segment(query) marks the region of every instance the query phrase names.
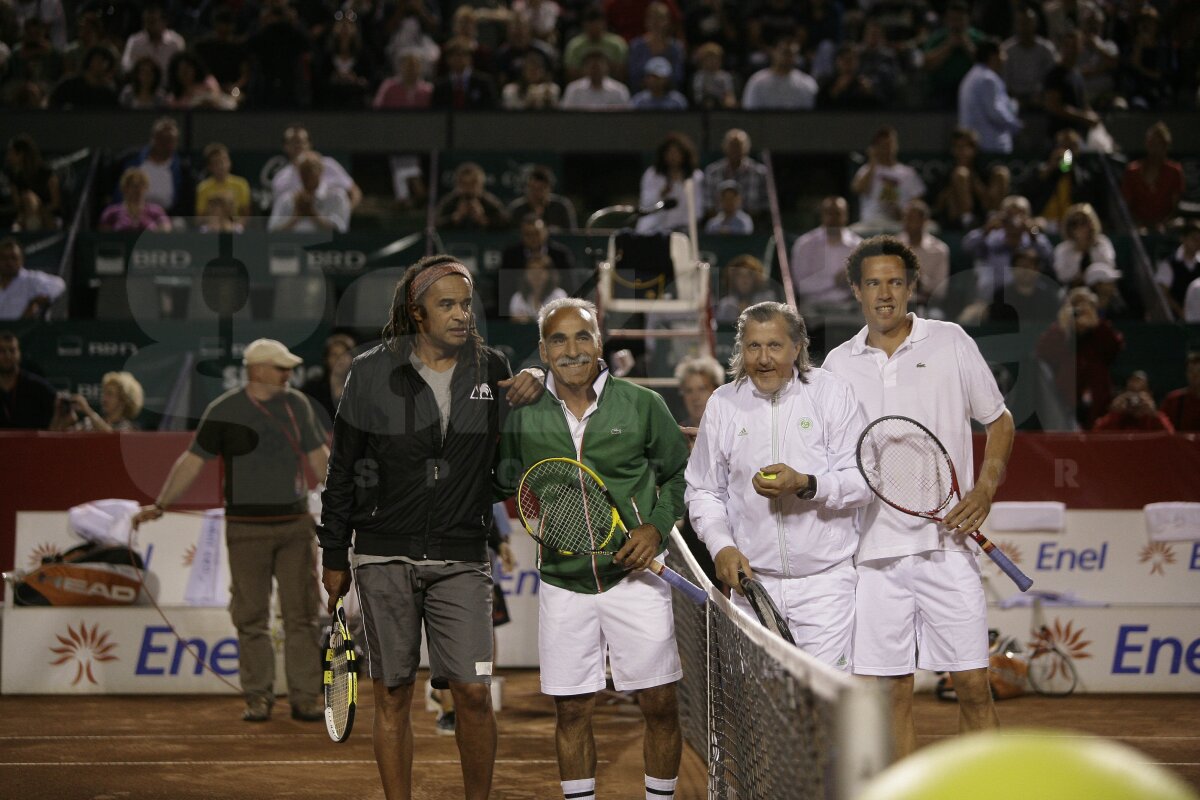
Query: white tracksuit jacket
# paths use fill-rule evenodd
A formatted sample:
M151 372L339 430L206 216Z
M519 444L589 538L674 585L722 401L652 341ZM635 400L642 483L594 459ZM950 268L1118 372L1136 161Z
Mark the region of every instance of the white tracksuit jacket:
M824 369L810 368L803 383L795 375L774 397L759 393L750 379L719 387L708 402L686 470L686 505L695 530L713 557L726 546L734 546L747 557L755 572L776 577L799 577L815 574L853 557L858 545L855 509L870 503L874 496L856 467L856 444L867 422L848 382ZM750 481L761 467L782 462L796 471L816 476L817 491L812 501L792 495L772 500L756 494Z

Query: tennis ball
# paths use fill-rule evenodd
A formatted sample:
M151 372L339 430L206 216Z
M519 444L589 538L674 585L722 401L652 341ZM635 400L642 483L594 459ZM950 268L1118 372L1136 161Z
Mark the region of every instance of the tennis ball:
M763 479L770 480L777 480L777 473L767 473L760 470L759 474Z
M1025 729L975 733L942 742L919 751L876 776L859 800L1013 800L1200 800L1200 796L1167 769L1147 763L1148 756L1124 744L1075 732Z

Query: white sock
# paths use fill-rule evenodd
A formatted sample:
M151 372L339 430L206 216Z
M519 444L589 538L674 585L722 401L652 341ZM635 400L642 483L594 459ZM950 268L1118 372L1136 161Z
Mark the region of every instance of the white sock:
M678 778L666 779L653 777L646 774L645 778L646 796L646 800L673 800Z
M595 800L595 778L590 778L586 779L561 781L561 786L565 800Z

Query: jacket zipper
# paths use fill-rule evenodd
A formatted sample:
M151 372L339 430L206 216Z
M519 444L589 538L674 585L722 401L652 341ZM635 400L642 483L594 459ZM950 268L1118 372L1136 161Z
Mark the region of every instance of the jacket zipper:
M777 525L777 534L781 564L781 569L785 577L790 577L789 562L783 517L783 498L776 498L773 502ZM780 458L778 432L778 392L771 399L772 459L774 463L780 463Z

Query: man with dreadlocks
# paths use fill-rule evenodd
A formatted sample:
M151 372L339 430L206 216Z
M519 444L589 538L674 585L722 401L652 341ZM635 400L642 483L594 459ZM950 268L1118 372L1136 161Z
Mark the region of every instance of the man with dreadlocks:
M484 800L490 791L497 735L488 686L492 669L492 582L487 546L491 507L491 473L501 422L500 396L505 389L510 405L531 402L541 396L541 376L529 370L513 379L505 357L484 345L471 316L473 281L470 272L452 256L425 257L407 270L397 285L382 343L353 360L336 417L318 537L323 551L323 582L333 604L350 589L352 566L363 616L369 673L374 683L374 750L387 799L411 797L413 741L409 715L419 660L421 624L426 626L431 672L435 685L449 686L457 711L456 732L467 800Z
M718 388L708 402L686 473L686 502L692 523L713 558L718 578L735 589L734 601L749 610L741 595L739 571L759 579L781 611L798 646L823 662L848 672L851 666L856 576L853 559L858 542L854 511L872 500L871 492L855 465L856 442L865 422L847 380L810 365L805 321L795 309L782 303L764 302L749 307L739 316L730 368L732 382Z

